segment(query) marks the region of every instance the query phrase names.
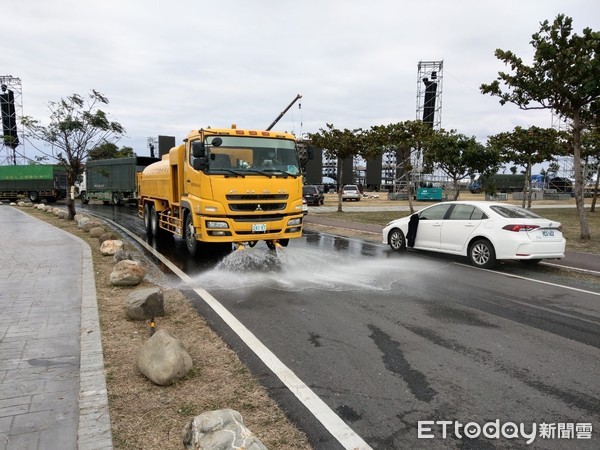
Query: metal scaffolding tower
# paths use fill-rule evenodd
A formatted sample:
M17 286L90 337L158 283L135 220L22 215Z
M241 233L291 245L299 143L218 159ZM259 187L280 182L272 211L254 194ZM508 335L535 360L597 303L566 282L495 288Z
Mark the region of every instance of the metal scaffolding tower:
M1 89L0 104L2 113L3 137L1 141L0 154L0 165L6 165L24 163L23 146L24 139L22 126L20 123L23 116L22 99L22 86L20 78L16 78L11 75L0 76L0 85ZM21 152L16 151L21 146Z
M558 163L559 169L557 176L570 179L574 178L574 158L572 155L564 156L557 155L555 158L556 162ZM569 120L562 117L552 112L551 125L552 128L558 131L566 131L570 130L571 125Z
M418 61L416 113L416 120L421 121L436 130L441 129L442 96L443 90L443 61ZM435 172L428 174L424 173L424 163L422 151L413 151L410 155L410 165L414 169L410 172L410 176L402 170L405 163L396 151L388 151L384 156L383 173L384 185L393 180L393 193L405 192L410 181L415 188L424 183L429 184L437 182L441 184L447 184L442 173Z
M443 61L420 61L418 64L417 87L417 100L416 119L432 126L435 130L439 130L441 126L442 99L443 85Z

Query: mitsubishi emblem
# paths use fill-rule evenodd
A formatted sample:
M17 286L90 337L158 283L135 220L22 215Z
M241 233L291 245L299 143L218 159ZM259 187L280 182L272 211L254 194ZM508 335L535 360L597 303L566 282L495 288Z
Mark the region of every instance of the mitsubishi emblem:
M256 210L254 211L262 211L261 205L259 204L258 203Z

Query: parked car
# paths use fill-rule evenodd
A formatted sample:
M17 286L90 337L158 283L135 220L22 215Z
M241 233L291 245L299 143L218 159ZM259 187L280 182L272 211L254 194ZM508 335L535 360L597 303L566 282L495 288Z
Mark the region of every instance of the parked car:
M324 194L320 191L318 187L314 185L307 185L303 187L303 196L307 203L316 206L322 205L324 202Z
M357 185L344 185L342 189L342 200L344 201L349 200L353 200L360 201L362 195Z
M484 268L493 268L498 260L520 260L536 264L543 259L557 259L564 258L566 242L563 236L560 222L541 217L527 209L504 203L476 201L457 201L432 205L412 215L391 221L383 230L383 244L389 244L393 250L401 250L410 247L417 249L467 256L473 266Z

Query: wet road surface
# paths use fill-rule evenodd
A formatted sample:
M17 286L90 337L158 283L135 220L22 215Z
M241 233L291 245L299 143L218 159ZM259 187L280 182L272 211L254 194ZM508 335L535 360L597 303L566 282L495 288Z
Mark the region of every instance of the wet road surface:
M588 280L564 280L541 269L506 263L497 271L481 271L463 264L463 259L413 252L393 253L381 245L310 232L302 239L291 242L289 248L273 253L261 242L254 249L202 259L186 257L183 242L167 238L154 244L192 278L195 286L205 288L262 341L373 448L598 448L600 425L600 286ZM461 430L449 429L445 439L440 425L428 425L435 439L418 439L418 421L445 421L474 422L480 425L495 421L523 423L529 433L534 425L565 424L592 424L592 439L563 438L547 439L538 436L529 447L522 436L509 440L476 436L468 439ZM127 215L128 209L108 208L114 211L111 219L144 235L141 219ZM330 441L312 436L317 448L330 448Z

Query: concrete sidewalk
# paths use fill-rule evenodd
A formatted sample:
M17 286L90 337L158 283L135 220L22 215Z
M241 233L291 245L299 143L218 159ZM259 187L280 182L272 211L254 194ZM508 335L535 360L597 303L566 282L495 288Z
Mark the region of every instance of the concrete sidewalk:
M102 352L91 251L86 243L68 233L6 205L0 205L0 373L0 449L89 449L112 448L112 442Z

